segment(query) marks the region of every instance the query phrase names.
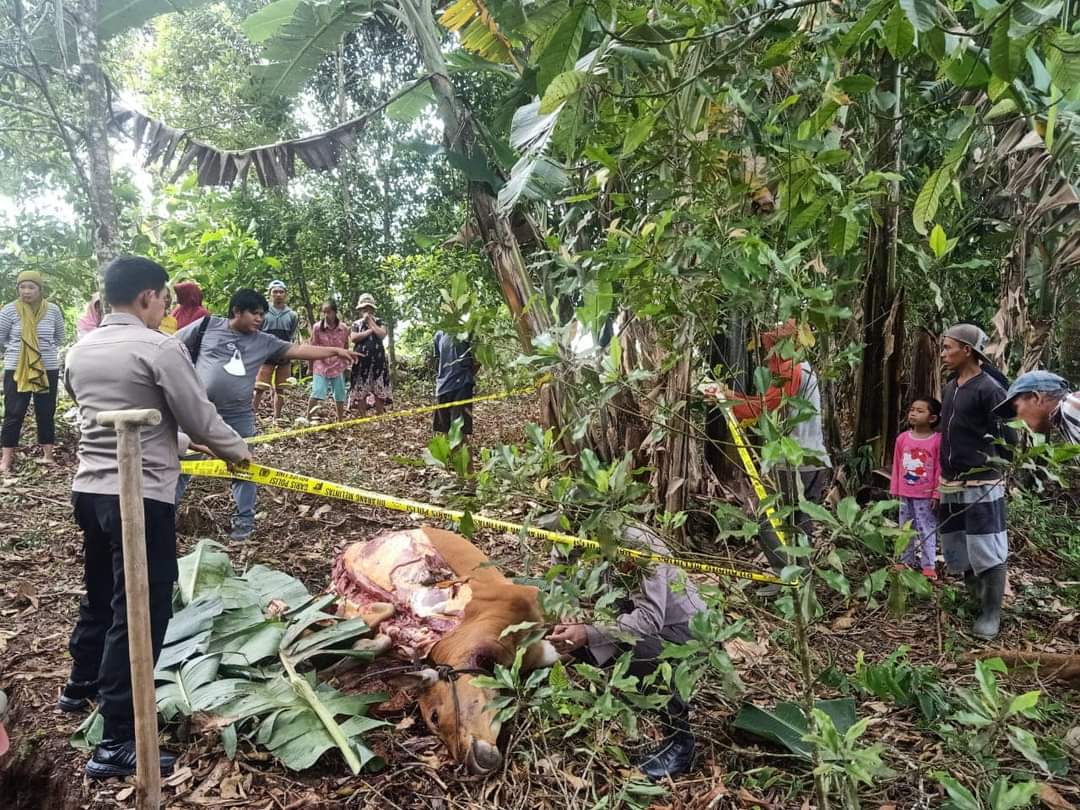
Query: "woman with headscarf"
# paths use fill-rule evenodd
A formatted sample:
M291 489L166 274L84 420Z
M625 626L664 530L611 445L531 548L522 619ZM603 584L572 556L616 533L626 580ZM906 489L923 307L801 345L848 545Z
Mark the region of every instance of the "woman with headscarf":
M61 309L43 298L43 282L41 274L35 271L23 271L17 278L18 298L0 309L0 348L4 357L3 393L5 410L0 439L2 454L0 458L0 474L10 474L23 423L31 398L34 404L38 441L43 451L43 463L52 464L55 441L55 426L54 422L59 372L59 350L65 339L65 325Z
M366 414L368 407L374 407L378 414L385 413L385 405L392 400L388 365L385 350L382 342L387 333L383 322L376 317L376 301L369 293L360 295L356 307L359 318L353 322L349 338L355 351L360 355L360 359L353 367L348 406L359 410L361 418Z
M76 341L80 340L99 326L102 316L102 307L100 293L95 291L90 299L84 312L78 319L76 325Z
M209 311L203 306L203 293L198 283L192 280L178 282L174 288L178 306L172 310L171 316L175 319L178 330L209 315Z
M166 314L158 326L158 330L164 334L169 335L175 334L178 329L178 324L177 320L173 315L169 313L173 298L172 289L166 284L165 293L165 308Z

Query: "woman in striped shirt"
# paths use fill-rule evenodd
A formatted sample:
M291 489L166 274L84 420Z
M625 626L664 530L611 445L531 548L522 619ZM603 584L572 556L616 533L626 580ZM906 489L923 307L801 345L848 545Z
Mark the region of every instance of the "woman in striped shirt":
M4 357L3 393L4 399L4 416L0 439L3 454L0 458L0 474L10 474L23 422L31 400L34 404L38 441L43 451L43 463L52 464L55 439L55 415L59 370L59 350L65 339L65 324L60 308L43 298L43 281L39 272L23 271L17 278L18 299L0 308L0 349Z

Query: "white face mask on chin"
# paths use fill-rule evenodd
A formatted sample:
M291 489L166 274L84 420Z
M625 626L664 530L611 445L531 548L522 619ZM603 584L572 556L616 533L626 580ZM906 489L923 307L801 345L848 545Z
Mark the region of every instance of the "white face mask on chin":
M235 349L232 357L223 367L225 372L233 376L242 377L246 375L246 368L243 362L242 357L238 349Z

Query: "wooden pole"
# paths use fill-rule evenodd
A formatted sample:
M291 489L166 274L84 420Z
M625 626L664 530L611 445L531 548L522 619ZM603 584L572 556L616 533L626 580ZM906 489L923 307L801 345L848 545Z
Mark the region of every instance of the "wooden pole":
M157 810L161 805L161 784L154 677L154 664L151 640L142 478L141 427L160 424L161 413L154 409L102 411L96 416L99 425L115 428L117 435L117 451L124 568L126 591L128 638L135 726L136 752L136 810Z

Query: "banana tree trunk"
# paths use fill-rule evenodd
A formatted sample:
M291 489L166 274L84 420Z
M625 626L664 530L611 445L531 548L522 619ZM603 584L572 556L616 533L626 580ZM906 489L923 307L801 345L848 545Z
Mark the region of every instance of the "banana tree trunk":
M899 207L899 185L895 182L890 185L889 197L880 213L881 225L872 228L871 249L862 304L863 356L859 371L855 429L855 446L872 445L874 464L883 465L898 430L900 405L899 382L904 335L903 294L897 283L897 262ZM902 95L901 66L887 58L882 71L882 83L895 94L894 121L880 139L876 163L882 169L900 173L902 168L901 156L902 118L900 103Z
M485 182L469 181L468 194L476 223L501 291L513 317L515 329L524 352L531 353L533 339L549 330L553 324L549 309L535 289L530 278L509 218L499 211L495 194ZM420 54L427 70L433 74L431 82L444 128L444 137L448 148L465 156L471 156L481 151L469 111L458 97L448 74L430 4L419 0L399 0L398 7L420 49ZM561 413L560 405L568 405L553 385L544 387L542 394L542 418L546 425L560 427L566 422Z

